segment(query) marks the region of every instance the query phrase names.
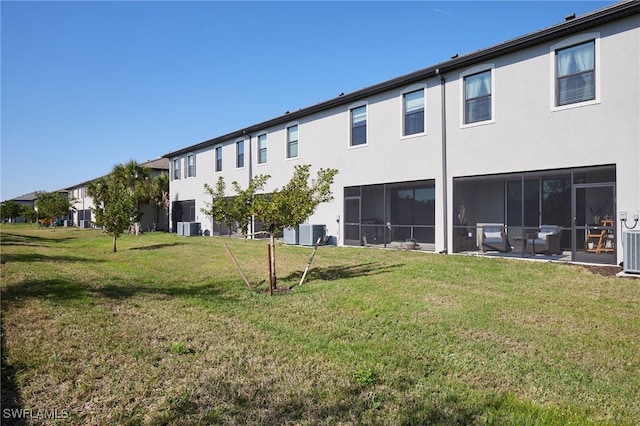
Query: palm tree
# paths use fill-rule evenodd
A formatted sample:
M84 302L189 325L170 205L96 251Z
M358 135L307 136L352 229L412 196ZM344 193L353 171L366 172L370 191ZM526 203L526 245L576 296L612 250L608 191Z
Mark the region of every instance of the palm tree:
M155 205L155 214L153 224L153 231L157 230L160 212L160 209L163 208L167 214L167 219L168 221L169 191L169 176L167 172L163 172L154 178L151 185L151 201L153 201ZM168 230L168 224L166 229Z
M137 200L138 210L136 217L132 217L135 233L138 236L140 228L140 222L142 215L140 208L151 200L151 189L152 185L151 178L151 172L149 168L144 166L139 165L136 161L132 160L127 163L119 164L114 167L111 174L113 179L129 188L130 195Z

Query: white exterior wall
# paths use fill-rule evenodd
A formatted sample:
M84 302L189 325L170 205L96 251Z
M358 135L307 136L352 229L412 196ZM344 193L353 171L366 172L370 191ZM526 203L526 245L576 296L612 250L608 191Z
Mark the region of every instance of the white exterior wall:
M631 17L444 74L446 85L447 198L443 197L441 80L435 77L403 88L376 94L351 104L336 107L253 133L245 139L245 168L235 169L235 139L223 143L223 173L214 172L216 144L196 151L196 177L184 179L185 162L181 160L181 179L171 181L171 201L196 199L196 220L206 229L211 229L211 222L199 210L205 206L204 183L214 184L219 176L224 176L229 190L231 181L236 180L246 188L251 160L251 175L270 174L267 192L287 184L297 164L312 164L312 177L320 167L339 169L333 187L334 201L320 206L308 223L326 224L328 234L336 236L341 245L342 223L336 224L337 217L343 218L343 188L348 186L434 179L436 195L436 252L452 245L454 208L453 203L453 179L459 177L613 164L617 172L617 211L628 211L631 224L634 213L640 212L640 48L639 16ZM555 66L554 49L561 45L597 34L596 59L596 101L560 109L554 108ZM463 98L463 74L483 69L493 68L492 122L468 126L462 124ZM403 109L403 92L425 88L425 134L402 137ZM350 108L367 104L367 145L350 147ZM299 158L286 159L286 128L294 123L299 125ZM257 136L265 132L268 137L268 160L266 164L257 165ZM448 221L442 215L445 199ZM621 229L616 237L621 241Z
M339 170L332 188L335 201L320 205L314 215L308 219L310 223L327 225L327 233L338 238L341 243L337 218L343 219L343 187L348 186L430 179L441 177L441 143L439 101L440 97L439 85L434 86L432 81L430 86L423 84L409 86L405 89L373 97L365 101L330 110L251 134L251 151L252 173L254 177L261 174L272 175L264 191L269 192L286 184L292 176L296 165L312 164L312 178L320 168L334 168ZM227 185L228 195L232 195L231 182L235 180L243 187L247 187L249 172L248 139L245 139L245 168L235 169L235 139L196 151L196 177L186 178L181 168L181 179L171 181L171 201L196 199L196 221L201 222L202 228L211 230L211 220L200 212L209 200L204 191L204 183L214 186L219 176L223 176ZM424 87L426 95L426 133L402 137L403 108L402 93ZM367 104L367 145L350 147L350 108ZM287 127L298 124L298 157L286 159ZM257 164L257 136L266 133L268 150L267 163ZM223 169L222 173L214 172L216 146L223 146ZM432 97L438 100L438 104L430 101ZM179 157L187 158L188 153Z
M491 122L468 127L462 124L463 89L462 75L471 68L447 76L447 142L449 186L449 210L454 209L452 180L457 177L611 164L617 165L617 210L629 211L629 218L640 211L640 67L640 41L639 16L631 18L541 45L503 57L481 65L494 68L494 82L492 98L494 113ZM554 65L554 48L563 43L583 40L594 35L599 36L596 46L596 72L597 76L596 101L573 105L560 109L553 109L555 80ZM622 250L618 250L619 261L622 261ZM622 231L618 228L618 242Z

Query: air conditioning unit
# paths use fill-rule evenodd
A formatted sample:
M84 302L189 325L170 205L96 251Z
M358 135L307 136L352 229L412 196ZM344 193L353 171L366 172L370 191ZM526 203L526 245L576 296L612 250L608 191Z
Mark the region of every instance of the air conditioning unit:
M201 231L201 223L197 222L177 222L177 236L196 236L200 235Z
M90 228L90 221L88 220L80 220L80 228Z
M283 240L285 244L294 245L298 245L299 243L299 228L297 227L295 228L284 228L283 233Z
M302 224L299 228L299 244L305 246L314 246L319 238L321 238L320 245L323 242L326 234L326 226L322 225Z
M640 230L636 230L632 231L624 231L623 234L623 272L628 273L640 273Z

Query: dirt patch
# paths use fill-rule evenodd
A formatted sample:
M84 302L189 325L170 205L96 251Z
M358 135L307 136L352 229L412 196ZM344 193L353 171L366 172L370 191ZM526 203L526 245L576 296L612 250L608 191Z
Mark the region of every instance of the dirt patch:
M623 270L620 266L602 265L579 265L594 274L605 276L614 276Z

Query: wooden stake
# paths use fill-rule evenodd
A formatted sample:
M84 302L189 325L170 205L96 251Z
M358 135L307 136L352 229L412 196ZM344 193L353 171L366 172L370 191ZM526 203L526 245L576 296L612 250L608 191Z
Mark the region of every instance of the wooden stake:
M237 261L227 246L225 242L223 244L227 252L232 259L241 276L245 282L248 288L251 288L249 281L243 273Z
M319 237L316 243L313 251L309 259L306 267L300 282L299 285L302 285L310 268L311 265L316 252L321 241L321 237Z
M269 273L269 287L270 295L273 295L273 277L272 272L271 253L271 245L269 244L267 245L268 253Z

